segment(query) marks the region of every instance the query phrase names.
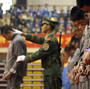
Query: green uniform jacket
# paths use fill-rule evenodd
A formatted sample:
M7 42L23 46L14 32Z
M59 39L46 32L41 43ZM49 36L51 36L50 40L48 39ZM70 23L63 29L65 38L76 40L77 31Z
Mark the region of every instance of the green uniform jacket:
M27 56L26 59L28 62L34 61L40 59L41 59L42 65L42 66L45 70L45 72L44 70L45 74L54 75L58 74L60 72L59 57L58 43L57 38L53 35L55 34L51 33L49 34L45 37L41 37L35 36L28 34L24 37L26 37L26 40L36 43L43 45L42 46L39 50L32 54L31 55L29 58Z

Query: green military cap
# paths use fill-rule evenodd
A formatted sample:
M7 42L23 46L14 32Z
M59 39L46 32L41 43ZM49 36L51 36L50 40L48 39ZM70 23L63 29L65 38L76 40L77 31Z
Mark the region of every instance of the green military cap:
M47 22L45 23L56 23L57 25L58 21L57 18L53 17L48 17L50 18L43 18L42 22L45 21Z
M53 17L48 17L50 18L43 18L42 21L42 25L45 24L49 24L53 27L57 27L55 26L59 23L58 22L57 18Z

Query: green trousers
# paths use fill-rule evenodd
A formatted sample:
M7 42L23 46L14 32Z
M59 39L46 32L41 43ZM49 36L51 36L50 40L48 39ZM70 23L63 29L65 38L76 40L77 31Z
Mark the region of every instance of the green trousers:
M44 76L44 89L61 89L62 85L61 79L62 78L58 77L53 76L53 77L48 75L46 76Z

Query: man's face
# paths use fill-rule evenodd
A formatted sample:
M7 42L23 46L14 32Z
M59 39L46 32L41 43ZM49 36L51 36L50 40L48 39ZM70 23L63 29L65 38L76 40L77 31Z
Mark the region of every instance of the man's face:
M77 20L74 22L73 23L73 24L78 30L83 31L87 23L87 20L81 19L83 20Z
M87 23L87 20L81 19L83 20L77 20L74 22L73 23L73 24L76 28L75 33L74 33L77 38L81 38L84 30Z
M50 24L45 22L42 22L42 24L41 28L43 33L47 33L50 29Z
M2 36L7 40L11 40L12 38L12 36L11 31L6 32L8 33L3 33Z
M9 40L9 38L7 34L2 34L2 35L5 39Z
M62 63L66 63L68 61L69 53L70 52L65 52L61 53L61 59Z

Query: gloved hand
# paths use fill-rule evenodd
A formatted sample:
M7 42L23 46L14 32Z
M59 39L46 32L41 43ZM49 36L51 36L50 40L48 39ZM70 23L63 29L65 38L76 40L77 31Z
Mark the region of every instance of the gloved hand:
M18 56L16 62L26 61L25 60L25 55L20 55L22 56Z
M18 30L14 28L13 29L14 33L16 33L22 35L23 33L23 32Z

